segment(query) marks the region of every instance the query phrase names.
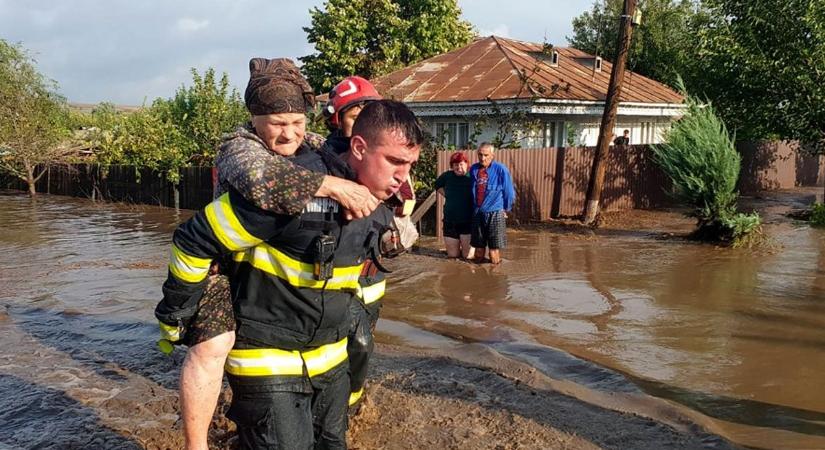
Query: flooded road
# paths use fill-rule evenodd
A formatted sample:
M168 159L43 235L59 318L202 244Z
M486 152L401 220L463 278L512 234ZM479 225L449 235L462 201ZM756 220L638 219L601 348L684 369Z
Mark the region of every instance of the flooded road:
M689 410L706 427L741 444L767 448L825 448L825 389L821 388L825 366L825 231L783 221L765 227L777 245L773 251L725 250L631 231L602 236L567 235L543 231L512 231L502 267L479 266L448 260L427 252L397 259L379 326L379 341L425 347L441 347L460 352L463 344L481 343L503 355L531 365L555 379L567 380L591 390L655 396ZM181 442L173 408L176 362L153 349L156 332L151 313L160 295L171 233L180 217L171 209L96 203L64 197L42 196L34 202L17 193L0 193L0 390L0 443L23 448L142 448L147 436L135 431L135 421L148 433L167 433L171 449ZM67 445L48 446L56 434L73 440ZM138 398L151 391L152 399Z

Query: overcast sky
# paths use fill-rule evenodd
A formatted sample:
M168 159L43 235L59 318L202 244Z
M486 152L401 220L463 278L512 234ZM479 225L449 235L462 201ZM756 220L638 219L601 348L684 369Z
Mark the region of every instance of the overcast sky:
M309 25L309 8L322 5L324 1L296 0L175 0L40 0L34 1L0 0L0 38L21 44L32 52L42 73L58 82L61 91L71 102L92 103L106 101L127 105L150 103L155 97L171 97L178 86L191 83L190 67L202 71L212 66L218 73L227 72L233 85L242 90L248 78L247 64L250 57L298 57L312 53L313 47L307 43L303 27ZM545 39L555 45L567 45L565 37L571 34L571 19L591 7L592 0L549 1L545 0L459 0L463 18L471 22L482 37L491 34L540 43Z

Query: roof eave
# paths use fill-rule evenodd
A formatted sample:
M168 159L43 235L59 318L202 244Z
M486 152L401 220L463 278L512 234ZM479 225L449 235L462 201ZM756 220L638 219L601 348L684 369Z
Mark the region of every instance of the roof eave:
M490 114L493 105L514 111L543 115L577 115L598 116L603 114L604 106L604 101L567 100L563 99L504 99L495 101L485 100L441 102L405 102L418 116L450 116L481 115ZM687 106L681 103L662 103L620 102L616 115L623 116L676 117L683 115Z

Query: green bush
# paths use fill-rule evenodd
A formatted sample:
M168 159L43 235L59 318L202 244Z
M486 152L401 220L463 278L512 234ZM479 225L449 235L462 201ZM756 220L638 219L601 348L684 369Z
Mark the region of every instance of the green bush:
M740 170L740 156L737 151L723 121L719 118L710 104L703 103L685 92L687 109L684 116L674 124L666 135L664 144L653 146L654 159L672 181L673 188L672 195L680 202L694 209L688 214L697 219L697 229L693 235L698 239L736 244L738 240L759 228L761 222L757 214L741 214L736 211L737 193L735 189Z
M425 131L425 141L421 148L419 158L412 170L412 175L415 182L414 188L418 199L422 201L433 192L435 181L438 176L437 169L438 152L448 150L442 143L431 134Z
M811 212L810 225L817 227L825 227L825 204L819 203L813 205Z
M171 182L177 182L180 168L190 165L211 164L223 134L229 132L247 120L249 115L237 91L231 88L226 74L216 81L214 70L210 68L202 75L192 68L193 85L179 88L174 97L167 99L158 98L148 107L144 107L134 112L120 112L111 104L101 103L91 113L73 118L73 125L78 128L86 128L85 139L90 147L95 148L97 161L105 165L130 165L162 171Z

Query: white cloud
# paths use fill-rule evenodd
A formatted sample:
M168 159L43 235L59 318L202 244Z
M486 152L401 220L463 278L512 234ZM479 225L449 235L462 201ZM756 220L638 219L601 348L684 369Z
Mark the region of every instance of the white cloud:
M205 28L209 25L210 21L205 19L199 20L187 17L178 20L176 24L177 30L183 33L191 33Z
M248 78L248 60L253 57L284 57L295 58L314 52L302 28L310 24L309 9L323 6L325 0L296 0L288 2L267 0L247 0L232 2L224 0L108 0L104 9L99 0L39 0L35 2L0 0L0 38L20 43L34 55L42 73L58 82L62 93L71 101L87 103L110 101L120 104L137 105L155 98L172 96L179 85L192 83L189 68L194 67L200 72L212 66L220 74L227 71L233 86L242 91ZM459 0L463 17L484 33L540 43L545 35L552 44L565 45L564 35L571 33L570 19L589 8L593 0L574 0L566 2L549 2L545 0L523 0L502 6L502 0Z
M480 29L478 33L482 36L488 36L492 35L502 37L510 37L510 31L509 27L505 24L497 24L492 30L486 29Z

